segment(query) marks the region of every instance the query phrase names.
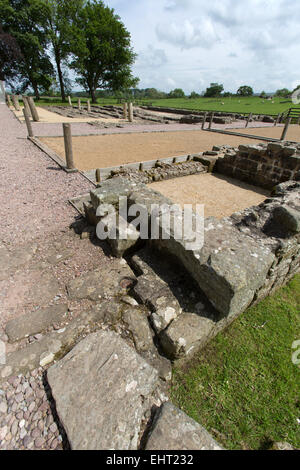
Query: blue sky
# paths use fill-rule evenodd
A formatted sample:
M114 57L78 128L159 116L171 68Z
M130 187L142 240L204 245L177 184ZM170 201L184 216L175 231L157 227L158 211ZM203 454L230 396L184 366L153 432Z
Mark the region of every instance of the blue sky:
M293 88L300 83L300 2L295 0L119 0L104 0L109 7L114 8L131 34L133 47L138 56L133 69L135 75L140 78L139 88L153 87L166 91L179 87L184 89L186 93L205 90L211 82L223 83L226 91L236 91L239 86L246 84L252 86L256 92L271 91L284 87Z

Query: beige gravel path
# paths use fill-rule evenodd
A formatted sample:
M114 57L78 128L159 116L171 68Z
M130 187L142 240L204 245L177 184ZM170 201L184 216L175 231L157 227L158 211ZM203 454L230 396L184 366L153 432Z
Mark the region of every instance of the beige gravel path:
M199 130L200 131L163 132L107 135L83 136L73 136L73 152L76 167L81 170L88 170L96 168L105 168L130 163L200 152L207 150L211 150L213 145L219 145L226 144L236 146L243 143L252 144L260 142L252 139L216 133L211 133ZM39 139L64 159L64 143L62 137L44 137Z
M102 122L124 123L126 122L125 120L112 118L104 118L84 117L84 116L76 118L69 118L50 111L42 107L37 107L38 115L39 115L40 123L72 123L89 122L93 121ZM21 122L24 122L24 118L22 109L22 106L20 111L16 111L11 108L15 115L19 118Z
M185 204L192 204L195 211L197 204L204 204L204 213L205 217L212 216L219 218L232 215L232 213L245 209L253 205L257 205L264 201L269 194L269 192L260 188L244 183L222 175L202 174L198 174L154 183L149 186L153 189L162 193L162 194L181 206Z

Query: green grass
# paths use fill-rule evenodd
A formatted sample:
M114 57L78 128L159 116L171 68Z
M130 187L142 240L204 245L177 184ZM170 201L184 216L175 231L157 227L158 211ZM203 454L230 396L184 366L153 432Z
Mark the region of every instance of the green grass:
M296 422L300 417L300 368L292 363L292 343L300 338L300 275L297 275L289 284L257 305L249 309L225 331L218 334L210 343L207 348L199 353L185 368L175 368L171 391L171 397L174 403L202 425L227 449L265 449L272 441L287 441L295 447L300 448L300 424Z
M293 104L291 100L283 99L285 98L276 97L271 101L257 97L233 97L231 98L206 98L190 99L186 98L180 99L169 99L153 100L152 103L155 106L163 106L186 109L216 111L243 113L268 114L275 115L282 113L291 107L300 107Z
M187 98L177 99L161 99L157 100L145 99L138 100L136 104L149 104L156 106L194 110L221 111L226 112L263 114L276 115L285 111L292 107L300 107L300 105L296 106L290 100L278 97L275 97L272 101L264 100L258 97L234 97L230 98L205 98L191 99ZM68 105L68 102L64 103L57 97L43 97L35 103L39 106L47 106L51 105L55 106ZM102 105L114 105L118 104L118 100L114 98L97 98L97 104ZM72 101L76 106L78 98L72 98ZM87 98L81 98L82 104L86 103Z

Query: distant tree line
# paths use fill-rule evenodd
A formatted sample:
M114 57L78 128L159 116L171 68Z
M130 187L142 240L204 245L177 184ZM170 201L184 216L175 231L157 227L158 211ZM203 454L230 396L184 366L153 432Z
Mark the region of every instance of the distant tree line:
M72 69L76 75L76 82L86 90L94 102L96 98L96 90L108 88L115 91L125 90L136 86L138 79L132 76L131 68L136 57L131 46L130 34L114 11L105 5L102 0L0 0L0 79L5 80L14 92L22 93L31 88L38 99L43 94L59 89L61 97L64 101L71 85L68 72Z

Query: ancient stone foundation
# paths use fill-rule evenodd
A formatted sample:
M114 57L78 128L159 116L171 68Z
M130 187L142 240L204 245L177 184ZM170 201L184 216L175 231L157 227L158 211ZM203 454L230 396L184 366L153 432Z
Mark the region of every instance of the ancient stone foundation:
M233 151L229 149L225 154L224 158L218 159L216 169L217 172L227 175L232 177L264 188L271 189L278 184L290 180L300 180L300 145L295 145L288 143L270 143L267 145L240 145L238 151Z
M199 311L183 307L179 295L161 286L159 277L144 263L138 263L139 278L132 295L151 309L149 320L164 354L171 360L177 360L190 355L206 344L208 340L231 322L247 308L284 284L298 272L300 267L300 184L299 180L300 161L299 148L286 144L273 144L253 146L241 146L237 149L226 147L215 147L212 151L192 156L189 160L199 163L198 171L216 171L273 190L272 195L259 205L220 220L212 217L204 219L204 245L199 249L190 249L186 241L176 239L174 231L180 213L171 213L170 230L167 237L146 241L140 240L139 232L124 220L122 231L128 233L128 240L108 240L115 256L131 255L145 245L148 253L159 252L160 261L171 259L198 288L203 306ZM118 209L119 196L127 196L129 208L134 204L148 212L149 221L151 225L151 204L171 205L172 201L146 186L143 182L149 182L149 176L156 180L173 177L171 165L161 164L150 176L149 172L132 170L113 172L110 179L91 192L91 202L86 205L86 214L90 221L98 222L101 218L95 219L95 212L99 205L112 204ZM161 214L156 219L162 233Z

